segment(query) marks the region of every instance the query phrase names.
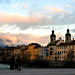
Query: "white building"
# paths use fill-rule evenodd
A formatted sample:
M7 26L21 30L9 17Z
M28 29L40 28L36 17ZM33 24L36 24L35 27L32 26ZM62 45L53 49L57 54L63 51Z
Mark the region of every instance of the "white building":
M47 48L48 47L40 47L39 50L39 59L42 60L46 60Z

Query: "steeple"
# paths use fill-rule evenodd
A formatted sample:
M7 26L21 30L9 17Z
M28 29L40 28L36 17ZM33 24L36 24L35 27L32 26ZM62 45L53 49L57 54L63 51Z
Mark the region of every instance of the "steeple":
M52 42L56 40L56 35L54 34L54 30L52 30L52 34L50 36L50 42Z
M65 35L65 42L70 42L71 40L71 35L69 31L71 30L67 29L67 33Z

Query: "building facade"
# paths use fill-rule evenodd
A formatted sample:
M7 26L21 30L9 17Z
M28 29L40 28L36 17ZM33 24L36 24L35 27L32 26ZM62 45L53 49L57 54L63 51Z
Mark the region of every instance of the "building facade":
M47 47L43 47L43 46L39 48L39 60L46 60L47 52Z
M41 47L41 45L37 43L32 43L28 45L28 48L25 52L26 58L29 60L38 60L39 54L39 47Z
M55 60L58 61L71 61L71 60L75 61L75 40L73 40L75 39L71 40L71 36L70 31L71 30L67 29L67 33L65 35L65 41L63 41L60 37L59 40L56 40L56 35L55 35L53 30L52 29L52 34L50 36L50 44L49 42L47 52L48 54L48 60L55 61Z

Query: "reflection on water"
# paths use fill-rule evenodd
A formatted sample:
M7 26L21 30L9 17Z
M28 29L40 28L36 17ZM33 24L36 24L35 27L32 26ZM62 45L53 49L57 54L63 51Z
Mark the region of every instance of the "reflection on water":
M4 64L0 64L0 69L9 69L10 67L10 65ZM27 67L21 67L23 69Z
M5 64L0 64L0 69L5 69L10 68L10 66Z

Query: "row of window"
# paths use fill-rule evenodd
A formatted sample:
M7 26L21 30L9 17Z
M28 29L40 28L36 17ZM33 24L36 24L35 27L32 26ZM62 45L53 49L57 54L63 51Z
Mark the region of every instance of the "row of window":
M59 54L67 53L67 51L58 51L58 55Z
M60 56L57 58L65 58L62 56L63 57ZM72 55L72 58L74 58L74 55Z
M45 51L47 50L43 50L41 51Z
M72 49L70 48L74 49L74 46L68 46L70 47L66 46L61 46L56 48L61 49L65 49L69 48Z
M46 52L41 52L41 54L46 54Z

